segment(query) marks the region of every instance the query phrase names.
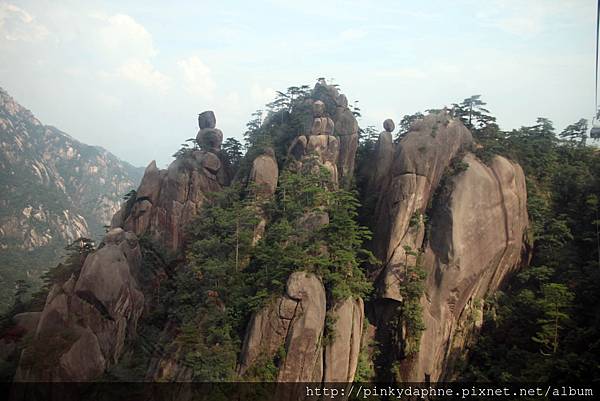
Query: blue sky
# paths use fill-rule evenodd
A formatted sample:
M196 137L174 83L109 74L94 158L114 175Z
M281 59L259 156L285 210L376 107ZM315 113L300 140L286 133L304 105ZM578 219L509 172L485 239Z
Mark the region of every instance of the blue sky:
M364 116L359 124L380 126L385 117L398 121L404 114L450 104L480 93L504 130L532 124L539 115L552 119L559 130L582 117L591 118L594 113L595 0L571 0L339 1L192 1L188 2L6 1L0 1L0 85L47 124L54 125L86 143L103 146L127 161L144 166L154 159L163 167L184 140L196 135L196 114L207 109L215 110L219 126L225 135L240 138L252 112L271 100L275 91L302 84L313 84L318 77L333 78L351 102L357 100Z

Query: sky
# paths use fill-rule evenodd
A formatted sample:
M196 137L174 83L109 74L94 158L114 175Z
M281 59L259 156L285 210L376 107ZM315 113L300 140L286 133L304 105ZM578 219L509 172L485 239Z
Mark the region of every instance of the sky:
M32 1L0 0L0 85L45 124L52 125L89 144L101 146L136 166L146 166L153 158L162 168L168 164L181 143L197 134L197 113L212 109L225 136L241 139L250 115L274 98L275 91L305 84L313 86L319 76L339 85L351 103L357 101L362 113L359 125L380 127L384 119L391 118L398 122L403 115L451 104L478 93L504 130L533 124L539 116L553 120L558 131L581 118L591 119L594 114L595 0L550 0L360 1L356 0L232 1Z

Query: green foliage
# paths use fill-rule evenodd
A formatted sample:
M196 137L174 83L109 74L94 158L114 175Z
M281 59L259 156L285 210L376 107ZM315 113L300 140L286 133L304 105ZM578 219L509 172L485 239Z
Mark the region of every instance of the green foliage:
M378 357L379 353L381 352L381 348L374 338L369 341L370 342L362 341L357 363L356 374L355 372L354 382L370 382L375 381L376 375L374 364L374 362ZM365 316L363 327L363 339L367 332L367 328L370 323Z
M406 245L404 248L406 257L405 256L404 269L398 278L399 291L404 301L397 307L396 320L391 324L397 328L395 330L398 334L403 326L406 331L405 343L403 351L405 356L409 356L415 353L419 350L420 340L422 332L425 328L422 315L423 313L420 301L424 291L424 282L426 278L426 274L421 262L421 253ZM411 263L412 258L415 262Z
M239 167L242 160L243 154L243 147L241 143L237 139L230 137L225 140L222 145L222 152L225 156L233 171L237 171Z
M424 114L420 112L416 112L416 113L408 115L404 115L400 121L398 125L398 131L394 139L394 142L397 143L409 132L413 124L418 120L424 118Z
M199 146L197 141L196 138L188 138L185 143L183 143L178 151L171 156L175 158L175 159L179 159L184 158L192 154L192 152L199 149ZM191 143L191 148L190 146Z
M543 285L541 290L542 296L539 300L539 307L542 313L542 317L538 319L539 329L535 336L531 337L533 341L540 344L540 351L545 354L550 353L554 354L558 351L559 343L559 336L564 322L569 320L569 315L564 312L570 307L575 295L563 284L549 283Z
M170 322L180 328L173 341L168 341L161 347L180 350L180 362L193 371L193 380L208 381L236 380L235 368L243 334L251 313L264 306L266 302L283 293L288 276L297 270L312 271L323 279L330 303L349 297L363 296L372 289L360 266L363 261L373 259L372 253L362 248L363 243L371 234L356 223L358 202L355 193L332 189L329 174L326 170L296 172L287 169L281 174L276 195L271 201L260 201L269 223L262 239L256 243L254 230L261 218L252 192L238 186L231 187L213 195L193 223L189 225L185 265L180 266L160 288L159 320ZM257 362L247 373L247 377L274 379L283 356L277 355L272 359L266 358ZM318 223L328 216L329 224ZM333 338L333 330L328 330L329 335Z
M245 159L250 162L267 147L273 148L279 165L283 166L289 145L296 136L305 131L312 116L312 108L304 101L314 94L306 84L299 87L294 86L290 87L284 92L278 92L274 101L266 105L266 111L259 110L252 114L252 118L247 125L247 129L244 134L245 144L248 151Z
M234 186L214 195L209 205L202 210L198 218L189 227L189 242L186 256L187 264L177 271L174 278L165 289L165 293L162 297L170 300L167 314L170 321L178 323L181 331L175 341L183 349L184 364L192 369L194 380L207 381L233 380L240 340L237 333L241 330L245 299L245 288L241 271L251 248L254 228L258 221L255 209L248 198L242 199L242 192L239 187Z
M268 294L282 292L287 277L292 271L300 269L314 272L320 276L332 301L353 297L362 296L369 292L371 287L360 266L365 261L375 263L372 253L363 247L364 242L370 238L370 232L356 222L358 204L355 192L349 192L342 189L331 191L328 171L322 170L316 173L285 171L281 176L276 198L271 210L272 222L263 241L257 245L251 269L256 269L255 283L265 291L257 291L257 298L268 299ZM311 222L319 221L328 215L329 223L323 226Z
M421 223L426 224L427 224L428 220L429 219L427 215L418 210L416 210L411 217L409 221L409 227L413 228L417 228Z
M575 145L585 146L588 137L587 134L588 127L588 123L586 119L580 119L579 121L566 127L560 134L559 136L564 139Z
M486 126L495 125L496 118L490 115L490 111L483 107L487 104L481 100L481 95L474 95L465 99L459 104L453 104L453 114L463 122L466 127L472 130L483 130Z

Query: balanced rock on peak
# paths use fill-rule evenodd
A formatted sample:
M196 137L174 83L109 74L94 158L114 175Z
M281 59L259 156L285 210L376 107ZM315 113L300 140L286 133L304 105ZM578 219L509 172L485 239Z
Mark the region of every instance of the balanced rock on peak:
M215 128L216 126L216 117L213 111L204 111L198 115L198 121L199 127L200 129L211 128Z
M220 151L223 139L223 135L222 131L216 128L216 118L213 111L206 111L199 114L198 118L198 122L200 129L196 138L198 144L202 150L217 153Z
M393 132L395 128L395 125L393 120L388 118L383 123L384 130L387 132Z

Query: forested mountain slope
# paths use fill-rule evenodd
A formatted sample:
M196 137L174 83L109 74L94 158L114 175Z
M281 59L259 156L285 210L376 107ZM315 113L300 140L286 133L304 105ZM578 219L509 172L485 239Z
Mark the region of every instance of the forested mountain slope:
M43 125L31 112L20 105L5 91L0 88L0 292L0 303L3 309L12 301L16 280L37 280L41 271L54 265L64 254L64 248L77 238L84 237L99 239L104 233L104 228L118 209L123 195L138 185L142 170L122 161L102 148L84 144L52 126Z
M139 186L121 206L100 246L74 248L66 261L48 274L45 289L5 321L1 347L5 362L3 374L16 380L84 380L339 382L374 380L434 381L464 378L503 380L590 380L598 369L598 312L597 308L598 264L598 151L585 145L585 122L576 123L557 138L549 121L511 132L502 132L476 95L448 109L403 117L396 135L394 122L386 119L383 132L357 126L359 112L337 88L320 80L314 87L291 87L248 124L245 156L235 140L224 141L212 111L199 114L199 131L193 145L179 150L169 168L162 170L150 162ZM275 393L277 400L294 394Z

